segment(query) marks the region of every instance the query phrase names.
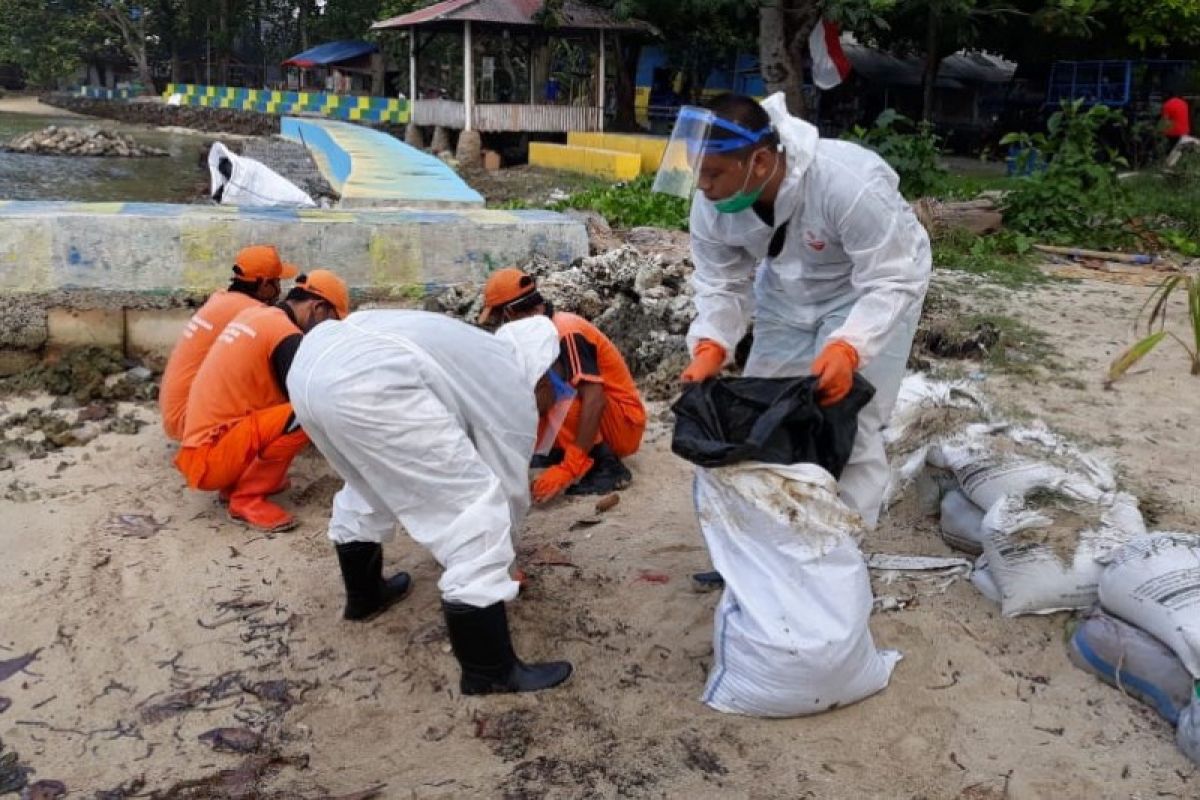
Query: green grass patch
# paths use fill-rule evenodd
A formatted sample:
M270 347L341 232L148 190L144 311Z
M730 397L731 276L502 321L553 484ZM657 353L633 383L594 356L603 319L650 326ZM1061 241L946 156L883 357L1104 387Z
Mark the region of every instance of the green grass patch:
M974 199L984 191L1008 191L1014 187L1016 179L1003 175L947 173L940 178L935 195L937 199L949 201Z
M1034 377L1039 374L1039 369L1050 369L1058 366L1058 354L1051 344L1047 334L1014 318L999 314L970 314L961 322L966 329L989 327L999 332L999 340L988 352L984 362L994 370L1017 375Z
M1036 267L1038 260L1032 250L1033 239L1005 230L991 236L980 236L962 229L954 229L936 239L932 244L934 266L983 275L1004 286L1014 287L1046 282L1049 278Z

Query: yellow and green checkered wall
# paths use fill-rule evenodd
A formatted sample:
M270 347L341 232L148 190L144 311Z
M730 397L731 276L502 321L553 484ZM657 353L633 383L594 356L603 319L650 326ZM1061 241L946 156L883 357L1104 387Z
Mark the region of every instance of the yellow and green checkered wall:
M236 109L283 115L306 113L344 120L383 123L406 123L410 117L409 101L391 98L330 94L323 92L305 92L281 91L185 84L168 84L163 93L164 99L176 94L181 96L183 105Z

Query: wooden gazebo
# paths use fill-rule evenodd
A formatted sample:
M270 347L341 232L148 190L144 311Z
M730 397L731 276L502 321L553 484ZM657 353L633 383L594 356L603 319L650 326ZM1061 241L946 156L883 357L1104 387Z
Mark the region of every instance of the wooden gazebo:
M555 132L603 130L604 120L606 32L653 33L651 25L634 20L619 20L607 11L567 0L555 4L553 27L545 25L546 0L445 0L423 9L374 23L372 30L405 31L409 34L409 58L411 121L418 125L486 132ZM582 102L540 102L539 87L535 85L532 61L536 41L547 36L594 36L597 58L591 89ZM480 77L474 57L473 37L496 31L528 42L528 103L500 102L476 102L476 82ZM461 33L463 44L463 99L421 98L418 94L417 61L422 49L422 34L434 35L446 32Z

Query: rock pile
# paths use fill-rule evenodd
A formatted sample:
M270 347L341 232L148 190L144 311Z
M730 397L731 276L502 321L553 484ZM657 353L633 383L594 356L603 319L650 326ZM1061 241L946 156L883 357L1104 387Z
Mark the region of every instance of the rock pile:
M649 255L628 243L616 249L578 260L569 266L539 257L518 266L538 278L539 291L559 310L574 312L593 322L620 349L647 398L664 400L678 393L678 376L687 363L685 333L695 314L689 282L692 268L689 260L677 253ZM479 286L455 286L433 299L433 308L474 322L481 307Z
M167 156L167 151L153 147L141 145L129 137L113 131L97 128L82 128L60 127L52 125L40 131L35 131L18 136L9 143L6 149L12 152L46 155L140 157Z

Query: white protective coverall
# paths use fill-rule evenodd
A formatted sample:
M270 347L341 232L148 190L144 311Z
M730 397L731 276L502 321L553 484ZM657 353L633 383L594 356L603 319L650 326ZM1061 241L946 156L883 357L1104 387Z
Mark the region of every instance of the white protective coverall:
M700 339L713 339L731 356L753 317L755 339L743 374L753 377L786 377L808 375L812 361L829 340L844 340L858 351L860 373L876 387L875 399L860 413L854 450L838 484L842 499L872 527L876 524L889 476L881 433L895 402L932 269L928 236L898 189L898 176L877 154L852 143L820 138L816 127L787 113L782 92L762 103L781 137L787 170L774 205L774 227L765 224L752 208L732 215L718 212L700 192L693 199L690 222L697 315L688 332L689 353ZM777 227L788 224L783 249L773 258L767 254Z
M508 324L493 335L443 315L405 310L368 310L316 326L303 340L288 375L288 388L296 416L316 446L346 482L334 499L328 536L335 543L390 541L398 520L414 540L427 547L445 571L438 584L444 600L482 607L515 598L519 586L508 574L514 557L514 535L530 506L528 472L539 421L533 387L558 356L558 333L548 318L541 316Z

